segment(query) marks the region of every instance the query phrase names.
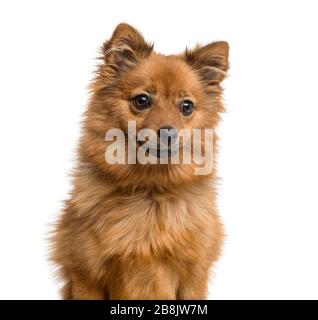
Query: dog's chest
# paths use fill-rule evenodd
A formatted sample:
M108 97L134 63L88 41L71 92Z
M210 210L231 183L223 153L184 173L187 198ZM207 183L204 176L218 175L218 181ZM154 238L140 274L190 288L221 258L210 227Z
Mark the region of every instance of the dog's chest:
M102 231L100 234L102 240L103 252L107 255L117 255L124 256L135 255L148 257L149 255L164 256L168 254L175 255L193 255L196 247L201 245L204 246L209 239L213 228L214 219L213 213L209 208L206 197L199 195L194 199L188 194L173 196L151 194L146 196L136 195L121 199L118 197L107 205L111 206L103 216Z

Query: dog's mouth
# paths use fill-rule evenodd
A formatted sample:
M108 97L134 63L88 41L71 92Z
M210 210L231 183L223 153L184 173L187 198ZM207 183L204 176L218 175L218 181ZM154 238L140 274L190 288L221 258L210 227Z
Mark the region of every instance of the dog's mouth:
M143 149L144 152L149 154L158 158L169 158L173 156L179 152L179 145L177 144L170 144L167 146L160 146L160 143L154 144L146 143L142 141L137 141L138 146Z

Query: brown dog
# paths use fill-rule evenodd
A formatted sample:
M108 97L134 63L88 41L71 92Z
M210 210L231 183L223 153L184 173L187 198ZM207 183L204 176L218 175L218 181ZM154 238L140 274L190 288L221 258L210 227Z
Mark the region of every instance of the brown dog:
M143 128L159 129L168 127L179 131L185 128L215 128L223 111L220 82L224 79L228 66L228 43L217 42L187 50L183 54L166 56L154 52L152 46L144 40L141 34L127 24L120 24L102 48L102 62L91 85L91 98L85 117L82 135L78 151L78 162L74 171L73 190L53 235L52 248L52 259L59 268L61 277L65 282L62 295L66 299L206 299L209 269L219 256L223 235L215 203L215 170L207 175L195 175L194 170L195 164L110 164L105 161L105 150L109 143L105 141L105 131L117 127L127 133L127 121L136 120L137 131ZM216 136L214 135L214 154L216 150Z

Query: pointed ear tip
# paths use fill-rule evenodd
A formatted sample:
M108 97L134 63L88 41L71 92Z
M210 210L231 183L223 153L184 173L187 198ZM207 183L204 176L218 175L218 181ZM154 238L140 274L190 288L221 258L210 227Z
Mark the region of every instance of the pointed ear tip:
M134 32L138 32L134 27L124 22L120 23L115 27L115 28L113 33L114 35L123 34Z
M126 29L132 29L133 27L127 23L123 22L119 23L115 28L115 30Z
M224 51L227 52L228 52L230 47L227 41L218 41L214 43L215 46L219 48L219 49Z

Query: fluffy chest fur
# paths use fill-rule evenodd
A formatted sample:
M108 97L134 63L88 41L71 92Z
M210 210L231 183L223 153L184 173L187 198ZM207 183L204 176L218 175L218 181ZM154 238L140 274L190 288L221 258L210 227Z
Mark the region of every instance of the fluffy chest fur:
M213 213L211 209L207 207L206 202L201 195L193 199L194 194L188 190L184 190L182 194L166 193L158 194L151 192L143 192L139 194L135 194L128 197L120 194L111 199L112 204L111 208L103 213L98 220L96 233L98 234L101 240L105 255L115 255L126 256L133 255L145 257L152 256L165 256L169 255L174 256L178 255L180 258L193 259L197 254L194 249L198 244L203 245L210 239L213 232Z
M209 255L218 253L222 235L221 228L214 206L214 192L212 183L204 183L191 185L169 191L161 192L150 190L139 190L127 192L117 189L110 183L106 185L97 182L97 178L91 175L87 175L78 179L74 194L68 204L65 214L62 218L60 232L63 238L60 245L66 248L56 255L61 256L65 251L69 255L60 259L70 260L69 264L74 266L74 256L80 266L90 271L94 277L103 278L110 261L123 261L128 260L148 261L154 259L162 259L187 263L194 263L199 260L205 260Z

